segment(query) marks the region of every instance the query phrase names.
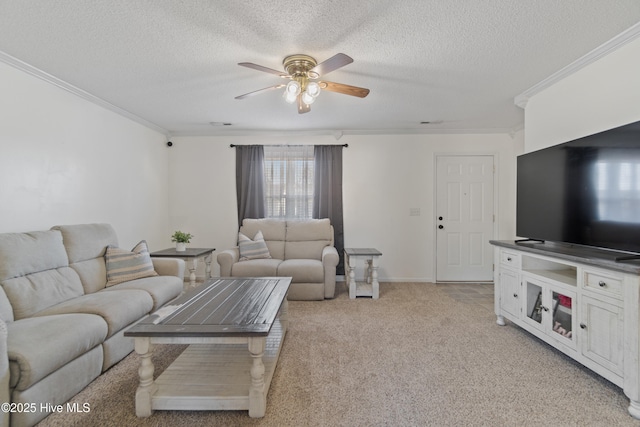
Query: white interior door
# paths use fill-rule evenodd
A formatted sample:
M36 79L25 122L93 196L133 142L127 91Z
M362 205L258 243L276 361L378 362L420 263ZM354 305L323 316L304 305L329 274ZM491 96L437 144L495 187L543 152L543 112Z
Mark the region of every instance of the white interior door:
M489 242L493 237L494 229L494 159L492 155L460 156L436 156L436 281L491 281L493 277L493 252Z

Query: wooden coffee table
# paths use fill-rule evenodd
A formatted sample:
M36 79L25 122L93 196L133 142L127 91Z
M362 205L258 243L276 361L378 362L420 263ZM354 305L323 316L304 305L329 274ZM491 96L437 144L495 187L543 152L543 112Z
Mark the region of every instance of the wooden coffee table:
M249 410L249 417L263 417L266 409L266 398L287 328L287 294L292 278L266 277L262 278L233 278L211 279L202 286L191 290L126 331L124 335L135 338L135 350L141 358L139 373L140 381L136 394L136 414L140 417L149 417L154 410ZM153 375L152 349L154 344L191 344L154 382Z

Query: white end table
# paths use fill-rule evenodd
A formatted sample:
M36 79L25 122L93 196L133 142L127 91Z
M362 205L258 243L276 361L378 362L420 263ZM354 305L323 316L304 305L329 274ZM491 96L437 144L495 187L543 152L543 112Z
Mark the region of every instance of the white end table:
M211 271L212 253L216 248L188 248L184 251L178 251L174 248L170 248L154 252L149 255L152 257L163 257L183 259L187 264L190 273L189 278L191 287L195 286L196 282L196 272L198 259L203 259L205 263L205 281L211 278Z
M383 254L375 248L344 248L346 275L346 281L349 291L349 295L350 299L354 299L359 296L366 296L375 299L379 299L378 264L378 258ZM355 276L355 264L357 258L363 258L365 263L365 282L357 283Z

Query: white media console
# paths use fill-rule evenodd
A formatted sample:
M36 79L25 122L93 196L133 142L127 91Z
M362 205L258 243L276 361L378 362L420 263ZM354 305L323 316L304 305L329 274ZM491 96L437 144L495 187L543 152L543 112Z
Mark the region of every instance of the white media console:
M509 320L620 387L630 400L629 413L635 418L640 419L640 260L617 262L613 252L561 244L505 241L490 241L495 248L495 310L498 325L505 325L505 319Z

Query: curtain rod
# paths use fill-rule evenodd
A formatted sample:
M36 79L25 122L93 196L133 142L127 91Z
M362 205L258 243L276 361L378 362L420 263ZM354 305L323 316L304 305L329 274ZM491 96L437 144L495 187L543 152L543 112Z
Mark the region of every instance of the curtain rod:
M302 146L304 145L286 145L288 144L282 145L277 145L267 144L265 145L278 146L289 146L293 147ZM348 148L348 144L321 144L324 145L334 145L341 146L347 148ZM230 148L233 148L241 145L231 144L230 143Z

